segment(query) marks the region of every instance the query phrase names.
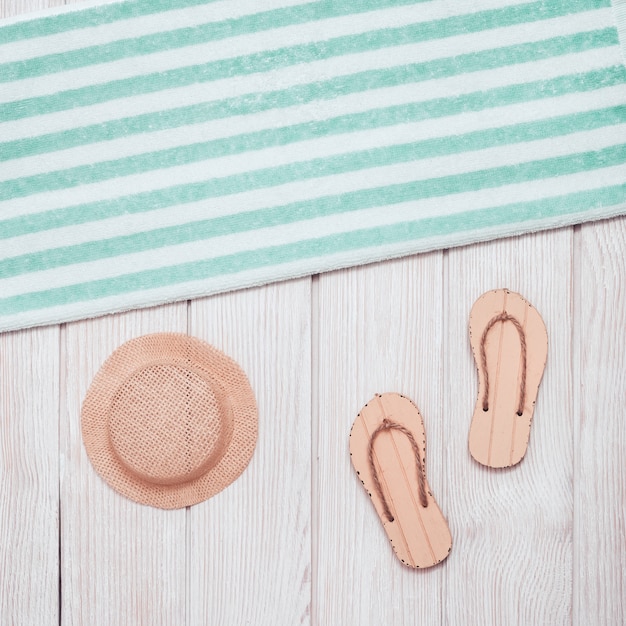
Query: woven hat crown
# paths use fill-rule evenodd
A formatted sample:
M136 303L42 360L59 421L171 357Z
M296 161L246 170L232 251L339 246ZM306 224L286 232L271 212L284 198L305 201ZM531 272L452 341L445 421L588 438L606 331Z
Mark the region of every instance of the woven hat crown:
M214 466L224 454L232 436L233 421L231 404L226 392L206 375L182 364L165 362L146 366L133 373L120 387L114 397L109 410L109 432L112 449L128 471L149 482L166 485L179 484L198 477Z

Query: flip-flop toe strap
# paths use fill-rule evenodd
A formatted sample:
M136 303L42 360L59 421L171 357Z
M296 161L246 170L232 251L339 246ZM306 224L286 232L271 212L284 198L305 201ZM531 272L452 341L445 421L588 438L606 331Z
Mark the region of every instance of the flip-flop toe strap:
M502 312L491 319L485 328L482 335L480 345L482 371L484 378L483 410L488 412L489 406L488 402L489 394L489 378L487 366L487 359L485 346L488 333L497 322L511 322L517 330L520 338L522 368L520 386L520 394L517 415L522 416L524 409L526 390L527 350L525 333L523 328L519 321L513 316L505 312Z
M376 439L383 431L390 430L396 430L402 433L409 439L415 456L419 489L420 502L423 508L428 508L428 502L425 481L425 475L419 448L411 431L404 426L385 417L383 421L371 435L368 448L368 457L371 473L376 491L379 497L383 507L383 511L388 521L393 522L394 518L391 512L383 491L374 460L374 443Z

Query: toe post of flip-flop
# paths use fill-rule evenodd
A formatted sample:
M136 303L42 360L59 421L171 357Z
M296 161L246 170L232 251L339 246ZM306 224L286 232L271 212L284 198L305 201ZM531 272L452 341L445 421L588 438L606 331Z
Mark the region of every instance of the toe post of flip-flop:
M474 304L471 311L469 327L470 341L478 372L479 385L478 394L469 434L469 449L473 458L483 465L494 468L503 468L515 465L523 459L527 450L537 394L546 363L548 344L547 331L542 317L534 307L519 294L507 289L496 289L483 294Z
M397 393L376 394L361 410L353 424L350 434L350 452L352 464L362 484L369 495L386 533L398 558L408 567L417 568L431 567L443 561L450 553L452 542L451 535L446 521L434 498L426 477L426 439L422 418L418 409L412 401Z

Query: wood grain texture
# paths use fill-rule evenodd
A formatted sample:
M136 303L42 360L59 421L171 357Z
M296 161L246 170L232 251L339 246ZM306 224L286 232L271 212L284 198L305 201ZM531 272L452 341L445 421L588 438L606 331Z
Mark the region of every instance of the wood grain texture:
M252 461L241 477L222 492L206 502L191 508L188 515L188 624L223 624L287 625L310 624L311 532L311 279L305 279L192 301L190 315L190 333L223 350L240 364L248 376L257 398L259 413L259 437Z
M575 362L577 373L575 427L575 553L574 586L575 594L574 617L577 624L623 625L626 621L626 425L624 419L626 401L626 218L581 226L576 234L577 270L577 288L575 301L576 321L574 332L579 339Z
M572 623L572 465L571 300L572 231L559 230L452 250L447 253L444 279L447 289L445 312L444 416L446 427L445 497L440 500L447 509L455 545L446 565L444 587L447 598L444 624L492 624L552 626ZM469 343L468 323L471 306L484 291L505 287L520 293L537 308L546 323L549 344L546 370L539 391L526 458L512 469L495 470L478 465L469 455L468 432L478 389L478 378Z
M2 0L0 3L0 18L8 17L28 12L32 12L42 10L50 7L61 6L67 3L63 0Z
M448 504L441 499L444 482L442 467L444 437L441 366L442 358L442 252L320 275L314 300L313 316L318 318L314 348L314 419L317 423L315 469L317 494L313 523L316 528L316 577L314 583L314 612L316 624L359 625L441 624L443 606L442 583L445 564L425 571L407 569L396 558L374 509L349 461L348 440L351 425L362 405L377 392L398 391L414 400L423 416L426 434L426 467L430 486L446 517L449 513Z
M59 484L58 435L59 413L59 328L52 327L0 334L0 625L41 626L58 624L59 565L58 544Z
M134 337L153 332L187 332L187 303L176 304L68 324L61 330L61 387L63 394L61 401L60 455L61 463L61 576L62 604L61 623L92 626L169 624L179 626L185 623L185 581L186 543L185 510L164 511L132 502L111 489L96 473L89 461L81 438L80 413L83 399L94 376L106 358L122 343Z

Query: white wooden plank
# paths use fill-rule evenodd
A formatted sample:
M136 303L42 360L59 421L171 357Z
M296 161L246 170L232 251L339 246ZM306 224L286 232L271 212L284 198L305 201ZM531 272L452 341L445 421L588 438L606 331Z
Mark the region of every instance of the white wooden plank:
M59 530L58 524L59 494L58 440L59 410L58 384L59 380L59 328L52 327L0 334L0 623L40 626L58 623L58 579L59 561L58 552Z
M445 565L422 571L406 568L394 555L381 524L367 495L350 464L348 444L351 425L363 405L376 393L397 391L413 399L423 415L427 441L426 464L428 480L444 515L449 516L450 508L443 494L442 458L445 431L442 410L442 391L444 383L441 376L442 342L442 253L435 253L320 275L312 314L319 317L315 352L314 395L318 404L312 409L317 420L316 463L317 509L314 513L314 523L317 527L317 558L314 611L317 624L357 624L361 626L387 624L436 624L441 622L442 610L441 583Z
M626 618L626 525L624 516L626 504L626 429L624 418L626 403L626 217L582 226L576 240L578 284L575 300L577 351L575 359L577 399L575 418L575 461L574 468L575 499L574 624L624 625Z
M48 7L59 6L65 4L64 0L0 0L0 18L12 16L24 13L42 10Z
M185 623L185 510L164 511L132 502L111 489L96 473L89 461L82 442L80 424L81 404L92 379L106 358L122 343L134 337L153 332L187 332L187 304L176 304L68 324L61 329L61 388L66 396L61 402L60 453L61 457L61 558L62 624L88 624L92 626L118 624L171 624L177 626Z
M0 442L0 531L0 623L32 625L59 624L59 467L59 326L0 334ZM63 0L0 0L0 18L63 4Z
M452 533L456 542L445 571L446 615L444 624L560 625L572 623L572 451L571 317L572 229L564 229L452 250L447 254L445 278L446 292L444 392L446 443L446 496ZM484 291L504 287L519 292L535 306L546 323L549 344L547 366L539 391L527 454L520 464L505 470L492 470L477 463L471 458L468 448L468 434L478 388L476 368L469 345L468 322L471 305Z
M189 513L188 624L252 624L274 626L310 623L311 530L311 498L310 353L311 337L310 278L198 300L191 303L190 332L223 350L240 364L249 377L257 398L259 413L259 436L255 453L249 466L239 479L207 502L191 507Z

